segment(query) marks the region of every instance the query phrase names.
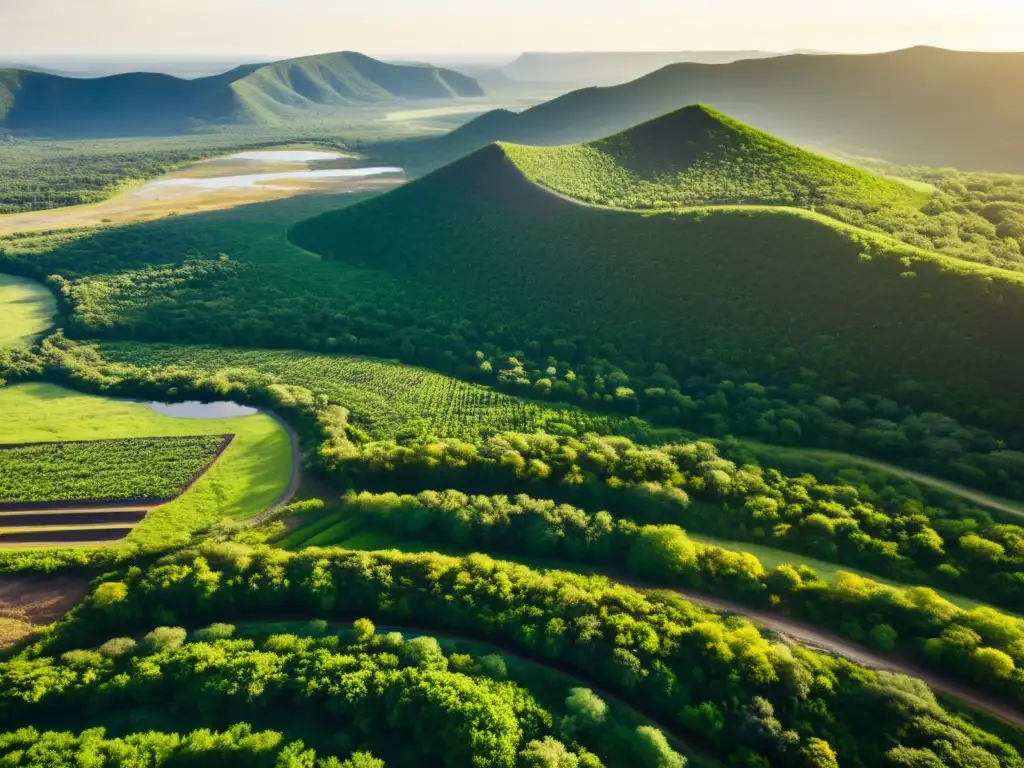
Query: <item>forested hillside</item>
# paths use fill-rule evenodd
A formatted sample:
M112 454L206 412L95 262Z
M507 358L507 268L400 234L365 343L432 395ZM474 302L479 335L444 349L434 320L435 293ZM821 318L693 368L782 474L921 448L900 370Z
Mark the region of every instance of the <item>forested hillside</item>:
M271 123L303 115L308 116L354 106L411 99L422 100L480 96L484 93L474 79L453 71L424 65L406 66L388 64L354 52L342 52L239 67L223 74L190 80L160 74L136 73L89 79L80 79L20 70L0 70L0 128L19 133L53 136L121 136L180 133L207 123Z
M585 88L517 114L507 112L485 115L446 136L406 149L435 164L456 158L494 141L552 145L594 140L691 103L702 102L792 141L896 161L956 167L965 170L1024 172L1024 106L1019 99L1007 98L1024 75L1024 54L959 52L930 48L915 48L888 53L867 55L793 55L714 65L689 63L673 64L632 82L608 88Z
M566 341L584 333L651 363L658 359L678 378L712 360L738 362L748 380L774 379L838 381L854 370L862 387L877 387L889 394L932 392L950 411L978 413L979 395L992 411L1005 414L1004 427L1023 423L1013 393L1021 373L1013 330L1024 316L1024 282L1018 275L941 257L840 225L814 213L768 208L734 208L648 215L590 208L556 198L524 177L504 148L494 146L388 195L299 225L291 233L297 244L355 265L411 275L436 286L457 286L475 296L501 297L503 307L523 302L543 309L547 325L560 324ZM492 322L517 323L516 311L491 310Z

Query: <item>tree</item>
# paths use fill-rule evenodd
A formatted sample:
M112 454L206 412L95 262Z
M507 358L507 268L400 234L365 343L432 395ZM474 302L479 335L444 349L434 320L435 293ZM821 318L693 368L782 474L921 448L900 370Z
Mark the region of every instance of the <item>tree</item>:
M659 730L650 726L642 726L637 728L635 733L634 750L637 755L638 760L637 764L646 768L683 768L686 764L685 758L672 749L663 733Z
M187 633L185 629L178 627L159 627L144 636L144 643L152 652L171 651L175 650L183 645L187 637Z
M542 741L534 740L528 743L525 749L520 752L519 761L520 768L578 768L578 758L566 749L563 744L550 736L546 736Z
M880 624L873 627L868 635L868 642L870 646L876 649L884 651L891 651L896 647L899 637L897 632L890 624Z
M681 574L693 568L696 563L696 547L678 526L645 526L633 542L628 555L627 566L631 573L648 578L677 580Z
M195 634L195 640L202 642L212 642L222 639L228 639L232 637L235 631L235 626L230 624L220 623L214 623L208 627L197 631Z
M607 704L596 694L588 688L573 688L565 703L568 714L563 723L563 728L571 735L578 731L587 732L592 732L599 728L606 718L608 710Z
M1008 678L1013 674L1015 667L1014 659L1004 652L994 648L982 647L974 650L972 660L977 669L982 673L983 679L992 677L999 678Z
M355 641L359 644L366 644L373 638L376 632L375 626L371 620L367 618L359 618L353 624L353 628Z
M121 582L104 582L97 586L93 593L92 598L93 603L99 607L106 607L125 600L128 595L128 586Z
M828 742L818 738L810 737L801 752L805 768L839 768L838 758Z
M404 644L403 653L410 664L425 669L447 669L447 661L436 638L421 636L408 641Z

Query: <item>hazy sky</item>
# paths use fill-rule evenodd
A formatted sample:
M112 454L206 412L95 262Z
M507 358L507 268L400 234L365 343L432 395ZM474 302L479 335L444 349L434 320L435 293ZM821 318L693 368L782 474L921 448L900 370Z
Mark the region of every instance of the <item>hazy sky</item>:
M350 49L374 53L511 53L527 50L573 50L816 49L842 51L882 50L919 44L978 49L1024 49L1024 0L691 0L330 0L0 0L0 59L18 54L257 53L285 56Z

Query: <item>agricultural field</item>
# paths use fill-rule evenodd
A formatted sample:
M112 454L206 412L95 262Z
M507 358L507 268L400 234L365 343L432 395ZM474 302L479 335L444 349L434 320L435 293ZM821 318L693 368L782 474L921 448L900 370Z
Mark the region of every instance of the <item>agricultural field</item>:
M29 346L44 332L52 326L53 319L57 312L55 297L47 287L36 281L0 273L0 347L18 347Z
M294 351L251 350L214 347L110 342L101 345L102 354L108 360L148 367L174 366L209 373L224 369L248 369L254 373L269 375L280 383L304 387L350 410L353 423L379 441L399 437L426 437L475 438L490 432L570 429L575 432L597 432L630 431L628 420L557 403L547 404L516 397L418 367L367 357L336 355L318 355Z
M170 499L182 492L230 443L231 435L194 437L150 438L33 444L13 446L0 445L0 508L55 502L157 501Z
M0 388L0 417L5 441L21 443L67 443L73 441L117 441L125 444L138 439L167 438L195 438L205 435L198 443L206 447L191 460L191 469L202 469L228 434L235 436L214 464L184 493L166 504L157 504L128 536L127 543L141 547L166 546L187 540L191 533L224 518L241 519L263 513L275 503L288 487L292 469L291 445L286 430L270 416L260 415L226 419L193 419L165 417L143 404L108 399L81 394L49 384L32 383ZM51 538L49 544L83 540L67 535ZM182 472L171 483L153 487L165 492L185 476ZM82 488L97 488L85 477ZM167 447L184 444L169 440Z

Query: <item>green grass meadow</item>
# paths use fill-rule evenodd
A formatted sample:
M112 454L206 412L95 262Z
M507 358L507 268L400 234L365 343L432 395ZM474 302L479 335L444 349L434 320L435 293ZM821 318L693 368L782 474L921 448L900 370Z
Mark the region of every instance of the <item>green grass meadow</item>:
M164 416L142 404L95 397L47 384L30 383L0 389L0 421L3 425L3 440L7 443L110 439L136 437L234 434L234 440L208 472L185 493L171 502L153 510L129 536L127 542L145 546L169 546L186 542L190 534L223 518L242 519L264 512L280 496L289 482L291 467L291 449L288 435L280 424L265 414L229 419L184 419Z

